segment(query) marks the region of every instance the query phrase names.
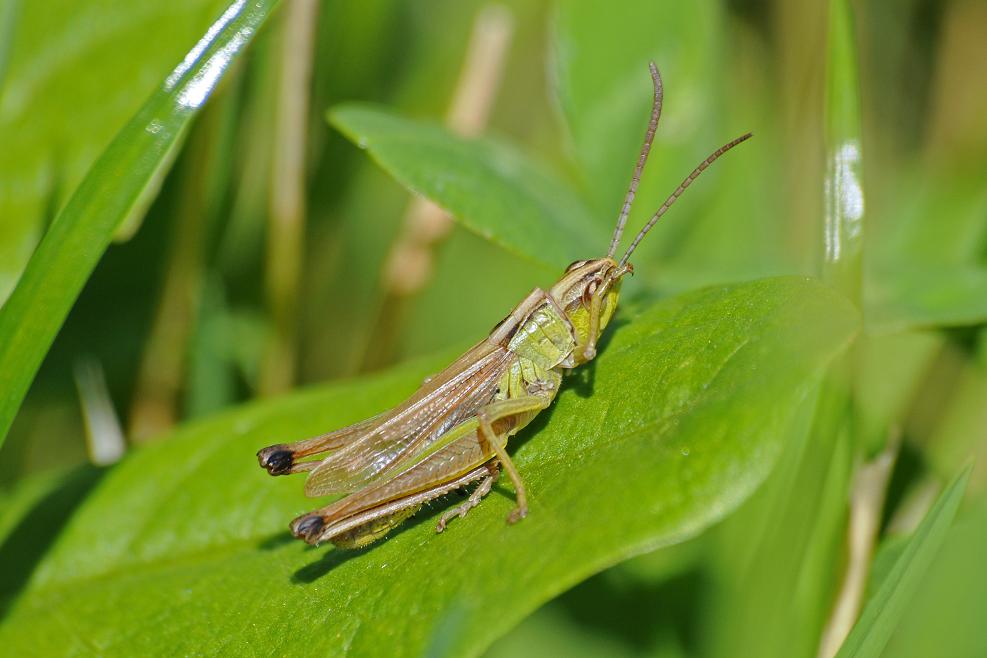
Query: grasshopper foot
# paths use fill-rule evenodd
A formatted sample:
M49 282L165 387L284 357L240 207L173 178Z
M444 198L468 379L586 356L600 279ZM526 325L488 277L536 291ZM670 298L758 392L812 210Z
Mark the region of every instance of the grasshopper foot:
M480 504L482 499L491 489L500 472L495 470L490 475L486 476L472 493L466 501L446 511L441 515L436 527L436 533L440 533L444 531L451 520L456 517L464 518L469 511Z
M527 516L528 510L527 505L523 504L516 507L507 517L506 522L512 525L518 522Z
M441 515L436 527L436 533L442 533L448 525L449 521L458 516L460 518L464 518L470 508L467 502L448 510Z

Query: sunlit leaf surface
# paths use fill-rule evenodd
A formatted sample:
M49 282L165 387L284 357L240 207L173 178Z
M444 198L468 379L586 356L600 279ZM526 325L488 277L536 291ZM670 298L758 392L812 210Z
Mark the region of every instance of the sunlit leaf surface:
M516 462L528 485L531 513L522 523L508 528L503 519L513 504L510 488L501 484L479 508L436 537L432 509L383 542L359 552L307 547L289 537L286 521L315 504L302 498L300 479L270 479L257 467L253 452L268 443L303 437L365 417L401 399L441 363L419 363L381 376L336 385L253 406L189 426L161 444L137 453L104 475L57 532L0 629L0 643L14 653L32 650L57 655L86 651L115 655L153 652L206 653L262 651L367 656L380 654L418 656L433 646L456 655L476 653L538 605L591 574L629 556L691 536L737 506L766 475L789 434L792 420L825 365L844 348L857 330L858 317L844 299L810 279L784 278L707 289L657 303L628 321L618 321L594 366L569 380L555 405L515 442ZM17 541L34 542L29 532Z
M404 119L381 109L357 105L335 108L329 117L332 122L402 184L439 204L472 230L515 253L545 264L562 267L577 259L605 254L608 241L607 229L595 222L573 191L550 172L506 145L493 141L460 139L435 124Z

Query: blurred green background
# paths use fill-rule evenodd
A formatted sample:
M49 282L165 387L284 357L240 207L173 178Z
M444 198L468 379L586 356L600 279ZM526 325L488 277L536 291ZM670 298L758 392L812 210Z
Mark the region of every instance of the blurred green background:
M145 216L127 222L92 274L46 357L0 451L0 489L13 490L22 483L92 461L111 461L118 448L152 441L190 419L309 384L350 378L476 340L534 286L552 283L555 263L517 255L420 203L326 121L327 109L348 100L377 102L408 117L446 122L455 133L496 136L558 171L606 229L614 219L639 146L650 98L646 62L653 57L665 78L665 113L629 229L635 231L688 170L719 144L750 129L757 137L727 158L730 164L696 184L638 252L631 301L657 298L705 285L795 273L821 276L864 308L867 330L849 358L851 419L827 429L809 418L763 488L731 517L695 539L633 559L595 576L542 608L487 651L489 655L815 655L843 581L848 520L867 468L890 455L879 485L872 590L944 485L973 457L977 459L956 523L904 609L884 656L987 656L987 578L981 558L987 531L987 107L987 4L977 0L850 1L846 16L826 2L751 1L587 3L371 0L363 3L294 1L283 3L223 80L189 130ZM1 0L0 5L0 302L7 298L38 241L101 151L227 5L217 0L146 3ZM860 154L864 223L842 225L855 236L836 235L827 195L843 173L832 171L834 153L850 142ZM833 26L833 16L849 25L848 49ZM834 255L831 240L859 253Z

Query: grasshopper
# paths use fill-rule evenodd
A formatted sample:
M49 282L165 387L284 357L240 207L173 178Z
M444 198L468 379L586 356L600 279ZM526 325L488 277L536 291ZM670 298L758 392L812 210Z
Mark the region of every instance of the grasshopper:
M535 288L487 336L441 372L428 379L403 403L374 417L315 438L267 447L258 452L259 463L272 475L309 472L304 492L311 497L348 494L327 506L294 519L289 527L295 536L313 545L326 540L342 548L360 548L384 536L430 501L473 483L477 484L467 500L441 514L435 531L442 532L453 517L464 517L489 491L503 469L514 488L516 505L506 520L513 524L528 515L527 495L522 479L506 449L508 440L551 404L558 393L565 372L595 359L598 340L616 311L622 278L634 271L629 259L645 235L683 192L716 158L751 136L750 132L718 148L690 173L647 222L618 261L615 255L646 163L661 114L664 86L655 64L650 64L655 96L646 136L605 257L573 262L550 289Z

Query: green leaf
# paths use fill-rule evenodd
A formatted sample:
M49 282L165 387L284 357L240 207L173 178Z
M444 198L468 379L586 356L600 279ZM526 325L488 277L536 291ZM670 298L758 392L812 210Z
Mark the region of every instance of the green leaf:
M921 167L916 164L902 165L902 171L894 175L894 194L887 202L873 228L868 224L868 266L877 268L876 276L880 276L880 269L905 264L920 265L924 267L972 265L983 261L982 245L987 237L987 191L979 174L982 169L974 164L960 168Z
M966 326L984 323L987 319L987 268L959 265L932 265L905 263L900 266L880 272L867 286L868 297L866 318L869 331L879 333L946 326Z
M4 145L0 152L0 286L0 304L7 298L43 233L45 224L75 189L95 159L189 47L229 3L225 0L186 0L164 3L153 2L54 0L39 2L8 0L0 4L0 134Z
M838 653L838 658L880 656L929 566L945 540L966 488L971 468L967 467L952 482L940 496L921 523L889 572L882 580L879 588L866 604L860 617Z
M574 193L548 171L505 144L491 140L467 140L455 136L437 124L409 120L371 106L352 104L336 107L329 115L329 121L361 148L367 148L372 158L403 185L440 205L471 230L515 254L555 267L563 267L574 260L604 254L607 246L607 232L596 223Z
M916 171L905 170L896 189L901 189L886 207L874 231L868 233L868 245L873 245L868 256L866 295L867 309L865 317L869 331L877 333L941 326L962 326L987 322L987 268L983 267L982 245L987 234L987 192L978 177L964 173Z
M93 166L63 210L58 214L29 262L15 290L0 311L0 445L43 358L80 291L116 231L129 218L142 212L166 171L188 125L226 71L248 44L278 0L235 0L115 138Z
M0 616L16 594L26 583L37 563L43 558L45 549L58 535L62 526L97 482L104 471L87 465L68 472L63 471L27 478L12 492L0 492L0 565L4 566L0 571Z
M300 438L367 417L408 395L439 362L419 363L379 376L309 391L248 407L186 427L167 440L133 454L107 474L66 524L0 628L0 645L10 652L145 654L166 648L173 653L250 653L418 656L430 649L455 655L475 654L539 605L588 576L630 556L692 536L733 509L763 480L786 440L794 415L831 359L850 343L860 319L844 298L810 279L781 278L702 290L655 304L627 323L619 322L594 365L568 381L556 404L514 442L516 461L529 490L530 517L511 528L503 520L514 504L510 487L502 483L478 509L437 537L433 509L374 547L356 552L307 547L288 537L286 522L317 503L303 499L301 478L269 479L257 466L253 452L269 443Z

